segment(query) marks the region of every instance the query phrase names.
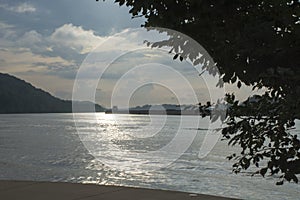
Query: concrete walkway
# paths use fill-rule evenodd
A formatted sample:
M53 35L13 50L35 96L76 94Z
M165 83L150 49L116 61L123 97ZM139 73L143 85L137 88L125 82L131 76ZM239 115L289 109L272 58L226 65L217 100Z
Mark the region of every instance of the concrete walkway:
M227 200L231 198L225 198L221 197L197 194L193 194L180 192L157 190L131 188L127 187L109 186L102 186L87 184L58 183L44 182L37 182L15 181L0 181L0 199L3 200L103 200L172 200Z

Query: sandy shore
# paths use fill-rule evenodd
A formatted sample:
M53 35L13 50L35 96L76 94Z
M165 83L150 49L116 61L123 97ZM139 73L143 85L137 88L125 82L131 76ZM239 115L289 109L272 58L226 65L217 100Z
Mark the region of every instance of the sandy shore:
M73 200L100 200L98 199L110 200L178 200L227 200L231 198L227 198L214 196L198 194L193 194L181 192L168 191L160 190L142 189L125 187L111 186L102 186L87 184L60 183L44 182L17 181L0 181L0 199L3 200Z

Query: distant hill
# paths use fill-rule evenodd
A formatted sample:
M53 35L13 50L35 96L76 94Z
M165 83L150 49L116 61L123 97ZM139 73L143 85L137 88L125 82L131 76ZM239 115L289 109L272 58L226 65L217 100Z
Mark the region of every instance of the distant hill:
M29 83L8 74L0 73L0 113L63 113L68 113L72 112L72 101L66 100L62 100L53 96L47 92L44 91L33 86ZM76 102L79 106L77 112L88 112L91 104L95 105L95 109L98 113L106 110L101 106L90 102Z

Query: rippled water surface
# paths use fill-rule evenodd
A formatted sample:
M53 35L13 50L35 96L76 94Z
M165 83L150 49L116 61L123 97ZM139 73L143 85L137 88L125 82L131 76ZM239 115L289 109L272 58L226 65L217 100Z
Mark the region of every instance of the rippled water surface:
M248 199L299 199L300 184L286 183L282 186L275 186L276 179L271 178L251 177L249 173L243 173L236 175L231 173L231 163L226 160L226 155L236 150L228 147L225 141L219 141L207 157L199 159L198 155L200 147L207 131L208 127L207 119L201 119L199 124L187 123L181 126L182 117L178 116L155 116L151 119L144 115L106 115L101 113L97 114L80 114L76 129L72 114L48 114L0 115L0 180L23 180L58 181L103 184L165 189L209 194ZM178 131L188 136L196 132L194 141L180 157L177 161L164 168L157 170L146 170L137 166L137 155L157 150L162 148L172 141ZM120 161L117 169L109 165L107 161L120 160L116 148L125 154L124 169ZM161 155L157 160L149 162L149 166L155 166L170 156ZM186 121L193 122L196 116L185 116ZM93 151L92 150L88 144L102 147ZM298 120L296 133L299 134L300 124ZM128 169L128 163L132 164Z

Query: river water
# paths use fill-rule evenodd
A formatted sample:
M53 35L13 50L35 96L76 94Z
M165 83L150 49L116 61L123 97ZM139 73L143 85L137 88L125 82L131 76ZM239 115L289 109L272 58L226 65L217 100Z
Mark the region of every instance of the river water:
M101 184L108 185L115 185L172 190L199 193L246 199L299 199L300 184L286 183L282 186L274 185L278 179L271 177L263 178L259 176L251 177L251 173L241 173L237 175L231 172L232 163L225 159L229 153L239 150L227 146L226 142L219 139L217 143L207 156L199 159L199 150L209 128L207 119L197 119L199 123L194 123L196 116L155 116L151 117L144 115L117 115L100 113L94 114L83 114L77 115L77 122L76 127L73 118L73 114L36 114L0 115L0 179L7 180L61 181L66 182ZM176 133L184 134L188 137L193 136L193 142L178 145L189 145L173 160L172 155L177 155L179 151L171 152L149 161L149 168L143 168L146 163L142 166L138 160L149 152L163 148L176 137ZM294 132L299 135L300 124L297 120L297 128ZM166 165L160 165L171 156L171 161ZM184 119L190 123L185 123L182 127L179 123ZM94 148L97 144L100 148Z

